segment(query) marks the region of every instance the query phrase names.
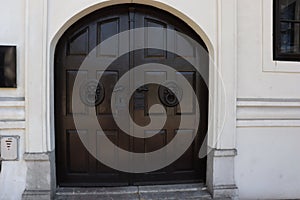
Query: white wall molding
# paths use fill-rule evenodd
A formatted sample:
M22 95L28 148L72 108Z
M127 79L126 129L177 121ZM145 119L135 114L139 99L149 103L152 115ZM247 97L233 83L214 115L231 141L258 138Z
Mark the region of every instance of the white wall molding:
M300 99L238 99L237 104L237 127L300 127Z
M1 112L0 119L0 130L11 129L25 129L25 105L24 98L23 98L22 98L0 97L0 114Z
M25 92L26 120L26 152L45 152L47 148L46 144L45 121L46 110L44 105L46 89L45 82L46 60L47 52L46 47L47 31L45 27L47 26L47 0L26 0L26 17L25 22L26 26L25 37L25 79L26 83Z
M218 28L217 33L218 37L217 52L217 71L219 76L214 76L214 89L209 91L214 95L213 103L216 104L213 108L214 116L216 121L213 127L214 134L209 134L218 138L214 138L216 144L211 152L207 155L207 185L209 190L214 198L225 198L234 199L238 198L238 189L235 182L234 169L236 152L236 114L237 80L237 0L224 1L218 0L217 3L218 16L217 20ZM225 114L223 123L222 110ZM224 90L224 95L222 95L222 90ZM210 148L211 142L208 142Z
M232 149L236 147L236 109L237 87L237 1L235 0L226 1L218 0L218 39L217 66L217 70L214 82L215 86L210 92L214 95L214 101L210 102L216 104L213 116L216 120L214 127L214 145L209 147L220 149ZM211 141L207 144L211 145ZM225 116L222 115L224 111Z
M238 199L238 188L235 182L234 171L234 161L237 154L237 149L213 149L207 156L208 161L207 172L207 177L211 177L207 182L208 189L214 198L227 199Z
M24 121L25 119L25 102L23 101L1 101L0 99L0 114L1 112L0 119L0 124L1 122L10 121ZM1 130L1 126L0 128Z
M213 150L213 156L216 157L233 157L237 155L237 150L235 149L221 149L217 150Z
M27 200L53 199L56 186L55 178L54 164L55 166L54 157L54 152L49 152L45 153L24 153L24 160L26 160L27 167L26 188L22 195L22 199Z
M11 129L25 129L25 121L0 121L0 130Z

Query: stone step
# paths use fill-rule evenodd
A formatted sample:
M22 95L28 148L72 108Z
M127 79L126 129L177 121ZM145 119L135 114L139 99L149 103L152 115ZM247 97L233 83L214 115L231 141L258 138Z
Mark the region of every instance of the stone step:
M181 199L206 199L204 200L212 199L210 195L207 191L203 184L179 184L175 185L165 185L143 186L114 187L83 188L58 188L57 190L55 200L94 200L98 199L105 200L158 200L158 199L162 200Z

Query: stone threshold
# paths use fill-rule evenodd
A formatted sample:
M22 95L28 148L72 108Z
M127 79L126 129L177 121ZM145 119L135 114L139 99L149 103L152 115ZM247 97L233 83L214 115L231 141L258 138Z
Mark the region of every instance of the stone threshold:
M187 184L165 185L141 186L113 187L105 187L89 188L91 187L83 188L57 188L55 199L58 200L94 200L98 199L109 200L140 200L173 199L206 199L204 200L212 199L206 188L203 184L197 183L199 184Z

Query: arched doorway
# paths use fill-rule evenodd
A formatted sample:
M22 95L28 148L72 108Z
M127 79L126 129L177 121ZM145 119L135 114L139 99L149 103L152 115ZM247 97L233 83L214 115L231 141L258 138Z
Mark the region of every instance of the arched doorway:
M153 7L134 4L123 4L125 5L112 6L96 11L84 17L71 26L63 35L56 46L55 55L55 116L56 160L57 182L59 186L109 186L178 183L199 182L205 180L206 170L206 159L198 159L198 152L207 131L208 111L208 90L202 78L185 60L169 52L153 49L145 49L131 52L119 58L103 73L101 83L104 87L104 96L99 105L95 107L101 126L105 131L105 135L115 144L124 149L135 152L145 152L154 151L166 145L175 135L178 122L178 117L182 114L177 106L164 106L168 114L168 121L160 133L147 139L141 139L130 137L119 129L114 122L110 107L110 97L113 91L113 87L122 75L136 66L146 63L160 63L172 66L187 79L194 89L197 95L201 99L200 110L202 116L197 135L192 145L179 159L169 166L155 172L139 174L124 173L107 167L90 155L81 142L73 121L73 114L84 114L86 108L82 107L81 113L73 113L71 104L72 90L75 77L79 75L84 79L88 76L83 72L78 71L81 64L89 52L98 44L113 35L133 28L146 27L161 27L182 32L190 36L206 49L204 42L189 26L169 13ZM159 85L149 85L136 92L132 97L130 112L134 121L142 125L148 123L147 109L153 104L160 103L159 91ZM147 76L153 78L165 76L164 72L150 70ZM101 133L94 140L100 144L96 147L101 149ZM114 51L102 55L114 60ZM158 42L173 42L175 41L158 37ZM187 52L187 56L196 56L192 49L191 52ZM207 72L209 66L203 66ZM208 59L206 56L200 59ZM96 73L94 78L98 77Z

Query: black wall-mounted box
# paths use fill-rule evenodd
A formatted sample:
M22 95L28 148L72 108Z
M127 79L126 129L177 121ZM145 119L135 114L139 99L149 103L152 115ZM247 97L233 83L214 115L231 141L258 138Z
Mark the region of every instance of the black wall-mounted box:
M16 46L8 46L0 45L0 88L15 88L17 87L16 78Z

